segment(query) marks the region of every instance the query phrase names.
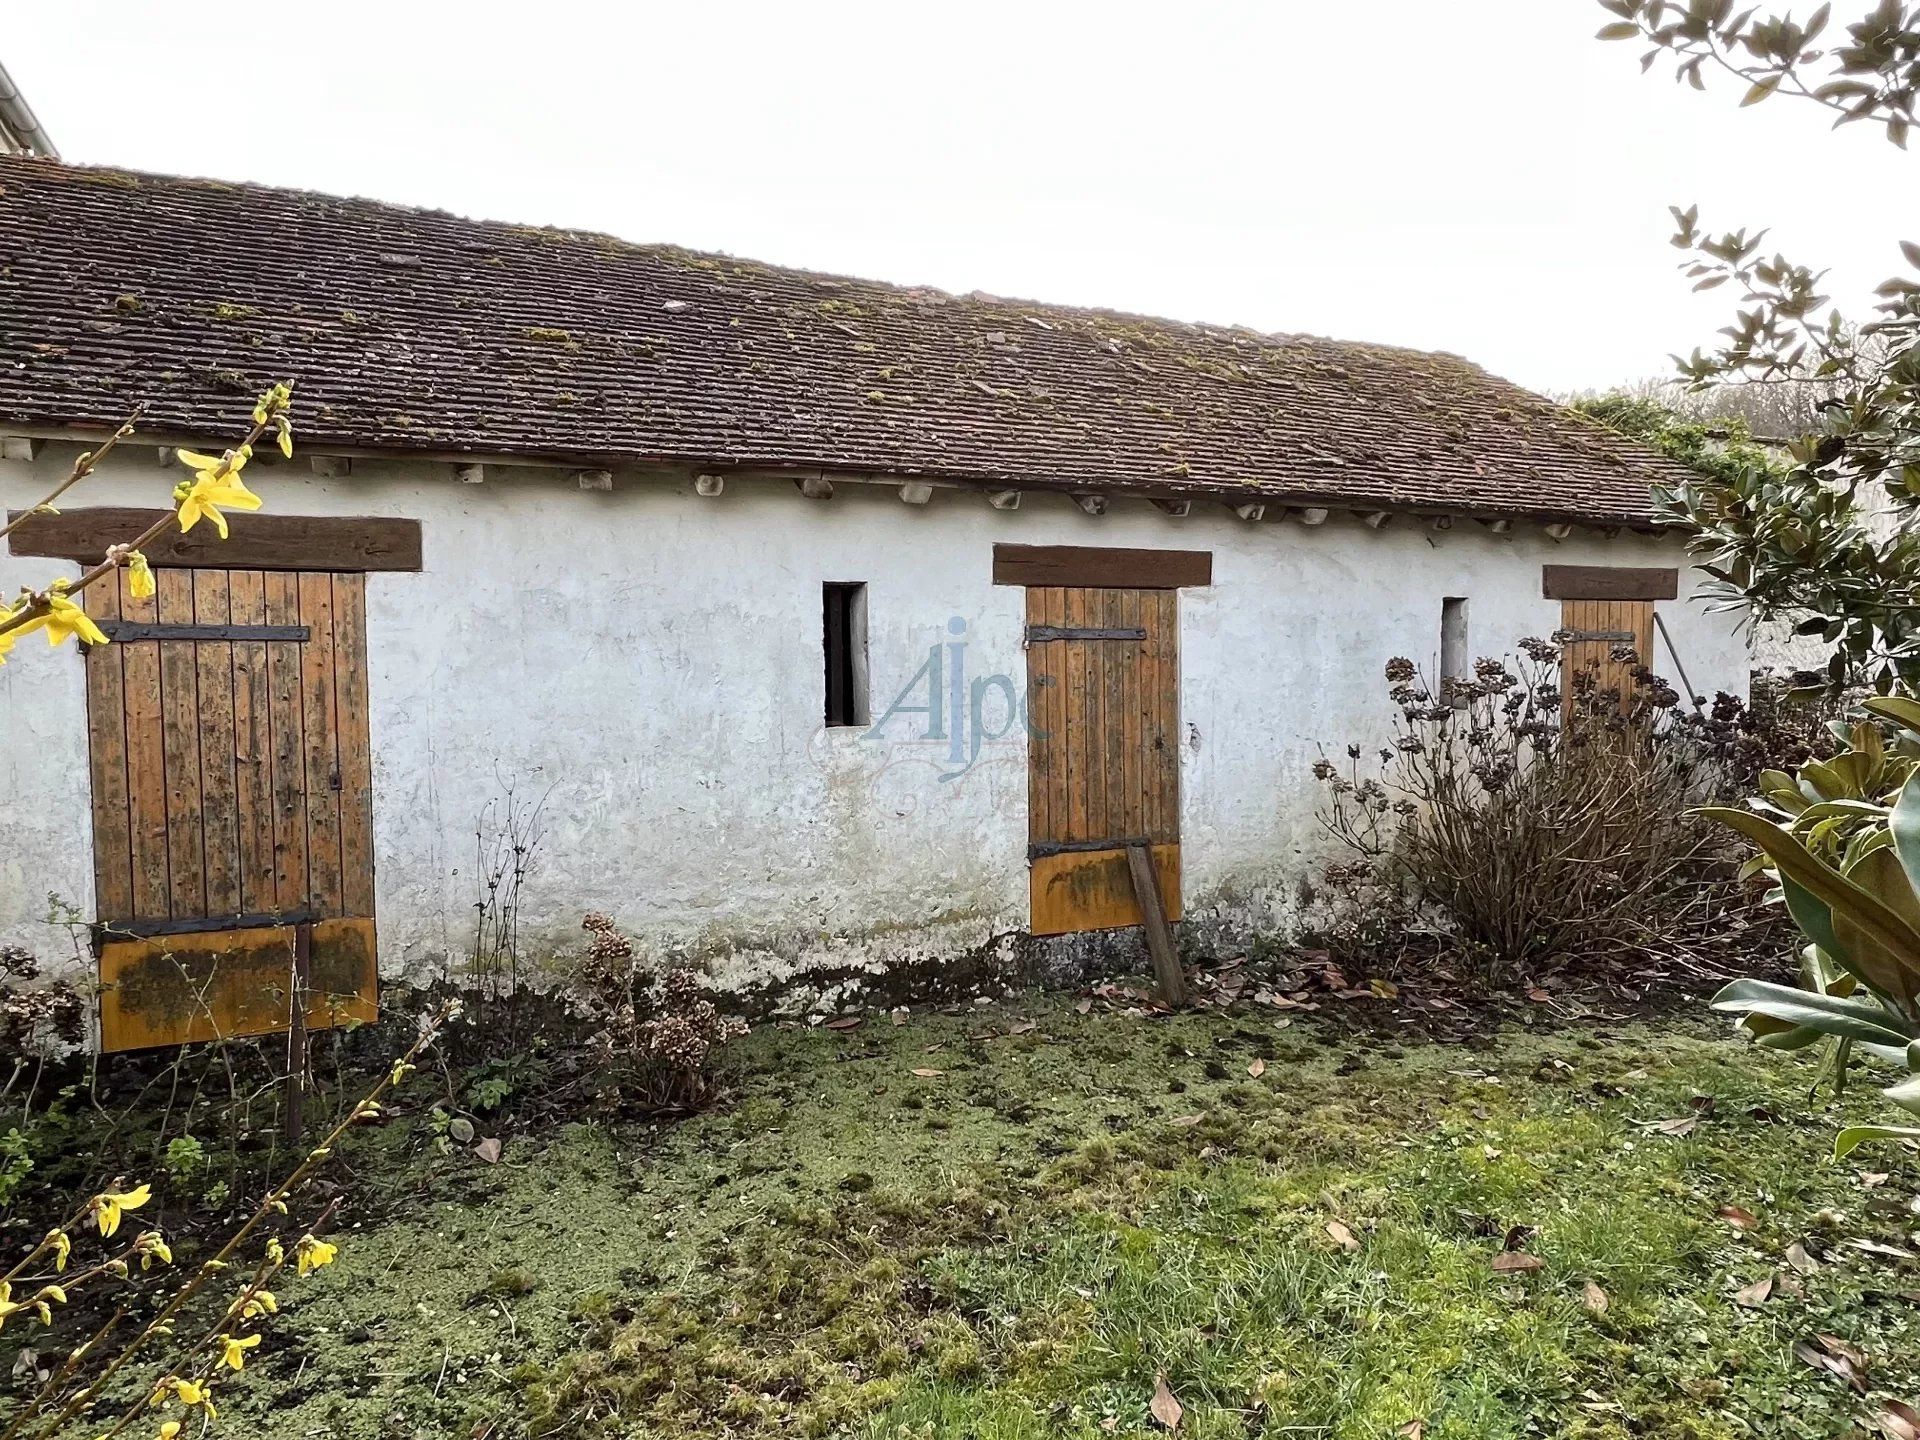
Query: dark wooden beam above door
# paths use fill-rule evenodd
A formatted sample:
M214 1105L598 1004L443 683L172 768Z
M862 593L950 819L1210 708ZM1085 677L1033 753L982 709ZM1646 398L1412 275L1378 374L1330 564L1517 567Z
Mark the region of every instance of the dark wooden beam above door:
M1544 598L1563 600L1675 600L1678 594L1678 570L1671 567L1630 567L1553 565L1542 566Z
M421 527L418 520L387 517L349 517L243 513L230 516L231 537L223 541L210 523L203 521L190 533L171 528L144 550L153 567L335 572L418 571L422 569ZM11 554L65 559L86 565L99 561L110 545L131 543L168 511L133 507L91 507L30 516L7 536ZM20 512L10 512L9 521L20 519Z
M1211 585L1212 555L1207 551L1132 548L995 544L993 551L993 583L1001 585L1139 589L1170 589Z

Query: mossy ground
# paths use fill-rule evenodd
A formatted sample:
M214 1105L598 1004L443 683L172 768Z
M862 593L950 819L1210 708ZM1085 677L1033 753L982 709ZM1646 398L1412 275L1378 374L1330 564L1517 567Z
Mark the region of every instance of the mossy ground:
M1897 1151L1826 1159L1837 1120L1876 1109L1871 1090L1831 1103L1808 1060L1750 1050L1684 1020L1536 1034L1512 1026L1486 1047L1373 1040L1237 1012L1162 1019L1076 1013L1068 1002L1036 1000L843 1032L762 1030L735 1050L729 1104L676 1125L578 1125L508 1140L501 1166L432 1151L422 1126L399 1123L363 1141L356 1177L396 1218L345 1233L337 1265L282 1295L290 1306L224 1406L246 1433L277 1436L802 1435L1028 1437L1145 1434L1157 1375L1185 1408L1180 1434L1204 1437L1659 1437L1834 1436L1875 1406L1792 1354L1796 1339L1831 1333L1864 1351L1872 1397L1920 1398L1920 1269L1849 1245L1858 1238L1911 1250L1920 1165ZM1503 1277L1490 1264L1516 1225L1544 1269ZM1773 1295L1749 1309L1733 1293L1771 1273ZM1691 1134L1666 1135L1637 1123L1692 1116ZM1784 1257L1797 1241L1817 1267L1803 1274ZM1758 1218L1746 1229L1719 1213L1731 1205ZM1328 1222L1349 1226L1358 1248L1337 1244Z

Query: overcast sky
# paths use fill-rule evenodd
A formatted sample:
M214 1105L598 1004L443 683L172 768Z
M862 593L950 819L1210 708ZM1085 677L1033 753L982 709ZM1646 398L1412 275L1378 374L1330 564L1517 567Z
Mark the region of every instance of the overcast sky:
M295 7L205 1L13 0L0 55L67 160L314 188L521 222L560 224L889 280L1456 351L1530 386L1560 390L1667 373L1667 353L1705 341L1727 306L1719 295L1691 297L1675 269L1666 204L1699 201L1705 223L1766 225L1796 259L1833 266L1836 294L1861 296L1899 264L1896 240L1920 237L1915 162L1864 128L1831 132L1819 111L1782 98L1743 112L1731 85L1700 95L1638 70L1636 48L1591 38L1607 17L1592 0L1289 0L1144 6L1017 3L545 3L490 6L350 0Z

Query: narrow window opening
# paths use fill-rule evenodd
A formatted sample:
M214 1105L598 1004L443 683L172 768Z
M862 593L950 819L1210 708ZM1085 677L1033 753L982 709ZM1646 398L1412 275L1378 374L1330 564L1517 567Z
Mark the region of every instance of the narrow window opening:
M1443 597L1440 633L1439 679L1442 685L1449 680L1467 678L1469 663L1468 602L1465 597Z
M866 726L869 722L867 612L867 585L863 582L828 582L823 585L823 615L825 686L825 724L830 727Z

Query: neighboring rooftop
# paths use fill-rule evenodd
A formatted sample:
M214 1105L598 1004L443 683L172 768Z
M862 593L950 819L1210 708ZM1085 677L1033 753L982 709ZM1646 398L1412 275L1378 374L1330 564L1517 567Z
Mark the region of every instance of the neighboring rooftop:
M210 437L231 431L239 403L276 378L294 379L300 435L308 446L537 459L600 466L660 461L759 468L802 467L1122 495L1225 498L1647 525L1649 480L1673 473L1659 456L1455 356L880 284L575 232L490 222L298 191L0 158L0 426L106 429L143 401L150 432Z
M17 154L57 159L58 152L28 103L4 67L0 64L0 154Z

